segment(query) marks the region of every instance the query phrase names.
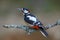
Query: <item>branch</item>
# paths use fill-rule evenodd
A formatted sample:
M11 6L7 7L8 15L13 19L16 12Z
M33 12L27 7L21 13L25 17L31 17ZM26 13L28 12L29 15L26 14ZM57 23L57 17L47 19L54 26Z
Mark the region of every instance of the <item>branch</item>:
M58 20L58 22L57 20L55 24L49 24L45 26L45 28L46 30L50 28L54 27L58 25L60 25L60 20Z
M35 29L28 27L30 26L18 25L3 25L3 27L8 28L17 28L25 30L28 34L29 36L32 32L37 31Z

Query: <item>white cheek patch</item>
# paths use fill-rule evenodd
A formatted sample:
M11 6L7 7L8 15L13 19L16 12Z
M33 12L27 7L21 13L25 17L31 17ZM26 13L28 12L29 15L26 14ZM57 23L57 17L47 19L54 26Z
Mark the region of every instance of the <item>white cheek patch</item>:
M28 13L28 11L26 10L24 10L24 13Z
M30 16L26 16L30 19L28 20L31 20L35 22L37 21L35 17Z

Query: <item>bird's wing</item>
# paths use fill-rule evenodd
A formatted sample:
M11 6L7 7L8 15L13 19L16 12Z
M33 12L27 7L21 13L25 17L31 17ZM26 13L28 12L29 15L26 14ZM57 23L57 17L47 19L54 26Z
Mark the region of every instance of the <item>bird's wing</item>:
M17 28L25 30L28 34L29 35L33 32L37 31L36 30L27 26L21 25L3 25L3 27L8 28Z

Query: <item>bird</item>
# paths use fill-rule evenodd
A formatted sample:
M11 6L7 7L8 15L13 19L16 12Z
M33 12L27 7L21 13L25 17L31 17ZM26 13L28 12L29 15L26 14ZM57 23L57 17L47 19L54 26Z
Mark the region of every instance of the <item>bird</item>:
M40 31L43 35L48 36L48 34L44 29L44 27L41 21L38 20L36 16L32 14L28 8L18 8L19 11L21 11L24 17L24 21L30 24L31 24L31 28L38 30L40 30Z

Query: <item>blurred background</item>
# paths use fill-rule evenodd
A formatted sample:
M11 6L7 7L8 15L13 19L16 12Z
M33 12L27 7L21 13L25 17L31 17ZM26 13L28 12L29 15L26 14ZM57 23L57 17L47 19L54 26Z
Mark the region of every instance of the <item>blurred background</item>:
M11 29L13 28L7 29L2 27L2 25L9 24L9 25L13 24L16 25L14 24L19 25L19 24L28 25L24 22L23 17L17 9L18 8L24 8L22 7L27 8L29 8L32 14L34 14L36 17L37 15L37 17L44 25L51 24L55 23L59 18L60 20L60 0L0 0L0 40L60 40L60 26L59 25L55 27L48 29L47 31L50 37L48 38L44 38L40 32L36 32L32 33L29 37L24 30L20 29L15 29L17 28Z

